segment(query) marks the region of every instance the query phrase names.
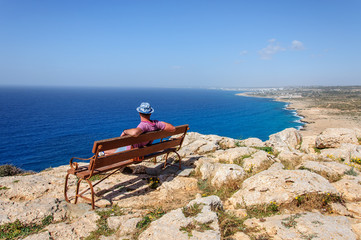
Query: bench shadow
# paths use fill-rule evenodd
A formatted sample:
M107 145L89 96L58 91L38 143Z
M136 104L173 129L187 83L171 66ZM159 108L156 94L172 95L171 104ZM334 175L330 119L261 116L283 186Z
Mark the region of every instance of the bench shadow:
M198 160L201 156L193 156L195 157L190 157L186 160L182 160L182 167L183 168L179 169L178 161L175 161L176 157L169 157L167 166L163 168L164 163L164 159L160 160L153 168L151 165L145 167L145 173L132 173L131 167L135 166L134 164L127 167L123 170L122 174L133 175L137 177L120 183L115 185L110 188L99 191L95 194L98 198L98 200L105 199L109 201L113 204L113 200L118 201L133 197L140 196L148 194L153 191L160 187L163 183L172 181L176 177L183 171L187 169L194 169L194 162ZM157 187L155 188L151 188L149 182L149 178L157 178L159 181L159 176L161 179ZM172 177L163 177L165 176L174 176Z

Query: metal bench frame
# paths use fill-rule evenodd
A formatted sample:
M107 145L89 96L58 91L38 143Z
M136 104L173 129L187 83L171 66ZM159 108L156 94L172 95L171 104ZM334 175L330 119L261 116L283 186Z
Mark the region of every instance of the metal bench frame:
M164 167L166 166L169 153L173 152L179 157L179 167L181 170L181 157L177 152L181 147L185 136L189 128L188 125L180 125L182 126L177 126L175 132L159 131L149 132L142 134L138 137L126 136L96 141L94 143L92 152L95 154L92 157L87 159L74 157L70 159L70 169L67 170L67 174L65 178L64 195L67 202L71 203L71 199L67 196L69 175L75 175L78 179L76 185L76 190L74 204L78 203L78 197L82 198L91 203L93 209L95 208L94 187L121 169L129 165L141 162L139 159L144 160L154 158L154 163L156 163L156 157L164 154L166 155L165 160ZM99 156L99 152L150 141L156 140L160 138L160 141L141 148L136 148L105 156ZM93 184L90 179L93 176L104 173L108 173L102 179ZM79 193L80 183L85 180L90 187ZM78 162L73 160L89 161L89 164L85 166L79 166ZM91 198L85 197L84 194L90 190L91 194Z

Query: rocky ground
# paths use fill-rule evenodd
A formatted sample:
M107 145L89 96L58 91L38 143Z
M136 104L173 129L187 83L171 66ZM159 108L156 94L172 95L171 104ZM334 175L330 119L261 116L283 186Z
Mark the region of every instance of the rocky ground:
M160 240L205 239L361 239L361 177L360 173L361 155L361 129L328 129L316 136L302 136L300 132L294 129L288 129L270 136L268 141L264 142L255 138L239 140L211 135L202 135L194 132L188 134L182 148L179 152L183 157L183 167L180 171L177 164L169 165L163 170L161 164L146 162L129 167L96 186L97 198L95 212L88 203L69 204L65 202L63 193L65 176L68 166L62 166L31 175L4 177L0 178L0 239L110 239L153 239ZM71 179L73 186L76 179Z

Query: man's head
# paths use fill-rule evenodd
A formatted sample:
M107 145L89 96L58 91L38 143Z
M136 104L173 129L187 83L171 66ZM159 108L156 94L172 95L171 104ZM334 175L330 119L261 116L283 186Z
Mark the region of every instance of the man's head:
M149 103L145 102L142 102L138 108L135 109L141 114L149 115L153 113L154 111L154 110Z

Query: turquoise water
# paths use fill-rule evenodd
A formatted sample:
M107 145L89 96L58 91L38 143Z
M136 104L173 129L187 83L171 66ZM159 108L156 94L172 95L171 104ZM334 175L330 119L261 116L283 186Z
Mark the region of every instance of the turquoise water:
M0 142L0 164L13 164L24 169L38 171L51 167L67 164L72 156L83 157L90 157L92 145L95 140L110 138L119 136L123 129L136 127L139 121L139 117L135 109L142 101L149 101L155 109L152 118L172 123L173 125L190 124L190 130L204 134L213 134L235 138L243 138L256 137L266 141L269 135L290 127L298 128L302 126L294 111L286 110L285 103L277 102L267 99L236 96L237 92L217 90L195 89L131 89L109 88L0 88Z

